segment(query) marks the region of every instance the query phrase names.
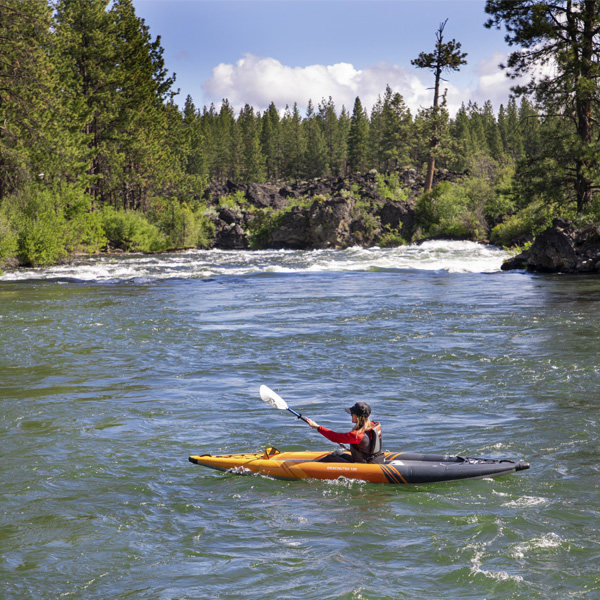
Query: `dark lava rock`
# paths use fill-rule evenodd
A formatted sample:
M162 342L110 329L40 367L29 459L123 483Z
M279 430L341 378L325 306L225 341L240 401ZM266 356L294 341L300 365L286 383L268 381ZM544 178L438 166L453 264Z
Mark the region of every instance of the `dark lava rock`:
M537 236L530 248L501 265L503 270L520 269L527 269L531 271L546 273L600 273L600 226L590 226L576 230L568 219L557 218L553 222L552 226Z

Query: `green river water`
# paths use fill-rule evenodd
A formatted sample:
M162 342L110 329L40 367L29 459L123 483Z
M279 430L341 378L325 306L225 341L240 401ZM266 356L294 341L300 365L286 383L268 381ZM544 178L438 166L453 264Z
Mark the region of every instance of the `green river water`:
M600 493L599 399L600 279L596 277L544 276L498 271L505 253L474 244L434 242L404 249L306 252L200 252L158 256L94 259L63 267L5 273L0 279L0 597L4 599L331 599L339 600L428 599L600 599ZM374 418L382 422L385 449L521 459L531 462L530 470L498 478L418 486L377 485L346 481L286 481L216 472L188 463L188 454L262 451L268 445L284 450L324 450L336 447L288 413L268 407L257 395L261 383L277 391L291 407L333 429L346 432L351 426L343 408L361 400L371 403Z

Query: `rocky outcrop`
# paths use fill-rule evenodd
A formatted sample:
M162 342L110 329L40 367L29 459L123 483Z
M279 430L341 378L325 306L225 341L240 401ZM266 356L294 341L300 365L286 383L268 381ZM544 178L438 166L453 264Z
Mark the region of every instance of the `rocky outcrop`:
M414 210L414 202L386 201L376 213L380 220L382 230L399 229L399 232L404 239L409 240L417 226L417 222Z
M295 207L283 216L278 227L273 229L270 235L269 246L275 248L282 248L305 249L340 248L355 244L350 231L355 220L352 216L352 209L356 201L339 197L313 201L311 205L305 209L299 207Z
M210 184L203 197L214 208L211 218L215 227L214 247L225 249L244 249L260 238L259 247L282 249L344 248L355 245L371 246L380 242L384 235L396 234L406 240L411 239L416 228L414 209L416 198L423 188L423 178L412 168L396 173L406 199L399 199L388 192L384 197L380 191L377 172L351 175L347 178L333 177L282 184L241 184L230 182ZM268 227L264 226L259 237L252 235L258 224L263 224L271 217ZM436 182L454 177L441 169ZM232 206L223 203L223 199L234 197Z
M502 265L502 270L521 269L546 273L600 273L600 225L576 229L568 219L554 219L552 226L537 236L529 249L514 257Z

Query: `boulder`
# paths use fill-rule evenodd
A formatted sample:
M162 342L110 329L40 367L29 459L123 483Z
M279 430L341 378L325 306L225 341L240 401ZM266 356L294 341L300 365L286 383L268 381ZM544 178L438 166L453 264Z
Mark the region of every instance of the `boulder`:
M290 212L285 213L282 217L278 227L270 232L269 247L276 249L306 249L310 248L310 241L308 217L305 212L298 207L294 207Z
M404 239L410 239L417 225L417 223L412 203L393 201L388 201L378 210L377 215L379 216L382 230L398 230Z
M600 273L600 226L590 226L576 230L572 223L566 219L556 218L551 226L536 237L531 247L502 265L502 270L521 269L527 269L531 271L547 273Z
M215 223L216 227L216 231L213 246L221 249L230 250L249 249L249 242L245 232L240 225L236 223L228 224L220 220Z
M313 203L308 211L309 243L310 247L318 249L327 248L343 248L350 245L350 225L352 221L352 209L354 205L354 200L337 197Z
M573 272L577 266L578 258L572 237L569 229L565 228L555 221L553 226L538 235L530 248L529 256L527 262L528 267L533 268L537 271L554 273L559 272Z

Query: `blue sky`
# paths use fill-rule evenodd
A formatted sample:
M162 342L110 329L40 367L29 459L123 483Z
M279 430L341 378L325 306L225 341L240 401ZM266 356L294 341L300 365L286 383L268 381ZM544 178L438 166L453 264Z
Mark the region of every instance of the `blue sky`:
M504 41L504 32L485 29L484 0L133 0L137 15L145 20L153 38L160 36L167 68L177 76L175 87L182 91L176 100L181 106L189 93L198 109L228 99L237 110L248 104L262 111L273 101L280 110L296 102L303 115L310 98L315 106L324 98L332 97L338 110L343 105L351 112L355 97L359 96L368 111L388 85L401 94L413 112L431 104L433 76L429 71L415 69L409 62L421 52L433 51L437 27L446 19L445 40L456 39L467 54L468 65L447 75L448 101L452 113L462 102L491 100L496 111L508 99L510 83L498 66L509 50Z

